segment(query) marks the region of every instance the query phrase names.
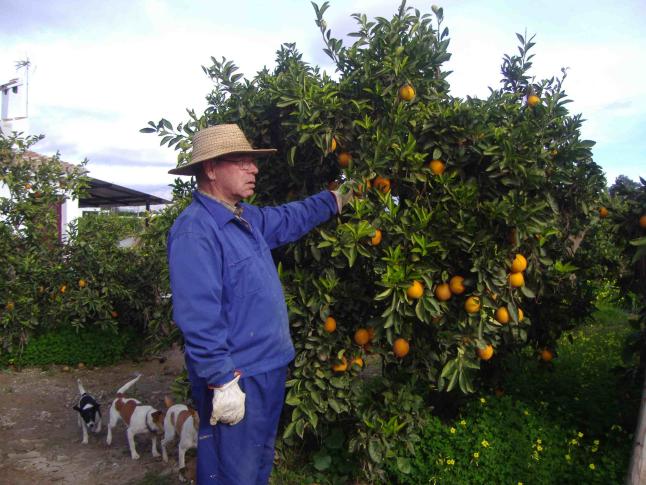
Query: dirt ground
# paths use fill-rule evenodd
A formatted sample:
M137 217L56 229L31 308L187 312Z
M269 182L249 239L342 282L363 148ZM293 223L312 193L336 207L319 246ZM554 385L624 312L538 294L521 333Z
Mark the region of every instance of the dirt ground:
M138 362L126 362L110 367L64 370L63 366L52 366L47 369L0 370L0 484L15 485L48 483L81 485L138 484L146 477L147 483L181 483L178 478L176 445L169 446L169 463L163 463L162 458L152 458L150 436L139 435L136 439L140 460L131 460L124 426L121 422L113 431L113 443L109 448L105 442L109 406L118 388L139 373L143 376L127 394L161 410L165 409L163 396L170 395L170 384L182 369L183 359L180 351L174 350L154 359ZM95 396L102 406L103 424L101 432L97 434L90 433L88 445L81 444L82 435L73 406L79 398L76 378L81 379L86 391Z

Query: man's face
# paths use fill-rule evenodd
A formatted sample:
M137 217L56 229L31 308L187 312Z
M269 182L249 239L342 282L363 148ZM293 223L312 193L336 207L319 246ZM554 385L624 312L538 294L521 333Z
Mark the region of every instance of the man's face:
M255 181L258 170L255 158L244 155L231 155L224 158L213 161L205 162L205 171L211 181L211 186L215 196L230 203L234 204L245 198L250 197L255 192Z

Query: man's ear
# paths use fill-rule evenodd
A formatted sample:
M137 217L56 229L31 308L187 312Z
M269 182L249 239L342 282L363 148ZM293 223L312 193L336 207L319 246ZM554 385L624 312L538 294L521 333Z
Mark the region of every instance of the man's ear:
M215 168L215 162L212 160L207 160L203 162L202 163L203 168L202 169L207 179L211 181L215 181L216 177L214 166Z

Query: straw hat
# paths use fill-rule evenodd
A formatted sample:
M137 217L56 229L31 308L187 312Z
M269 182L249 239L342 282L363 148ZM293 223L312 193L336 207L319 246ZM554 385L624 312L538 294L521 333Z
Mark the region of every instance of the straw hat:
M277 149L254 149L249 142L240 128L234 124L222 124L200 130L194 135L193 140L192 161L187 164L171 170L167 173L177 175L194 175L196 169L201 162L222 157L226 155L241 154L257 157L267 156L276 153Z

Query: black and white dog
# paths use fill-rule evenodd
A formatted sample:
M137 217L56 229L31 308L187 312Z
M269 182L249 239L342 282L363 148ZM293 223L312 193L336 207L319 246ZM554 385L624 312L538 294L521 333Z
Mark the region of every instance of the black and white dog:
M82 444L88 444L88 429L96 433L100 432L102 424L102 416L100 410L100 405L90 394L86 392L79 378L77 380L80 396L79 403L72 408L78 412L78 424L82 427L83 437Z

